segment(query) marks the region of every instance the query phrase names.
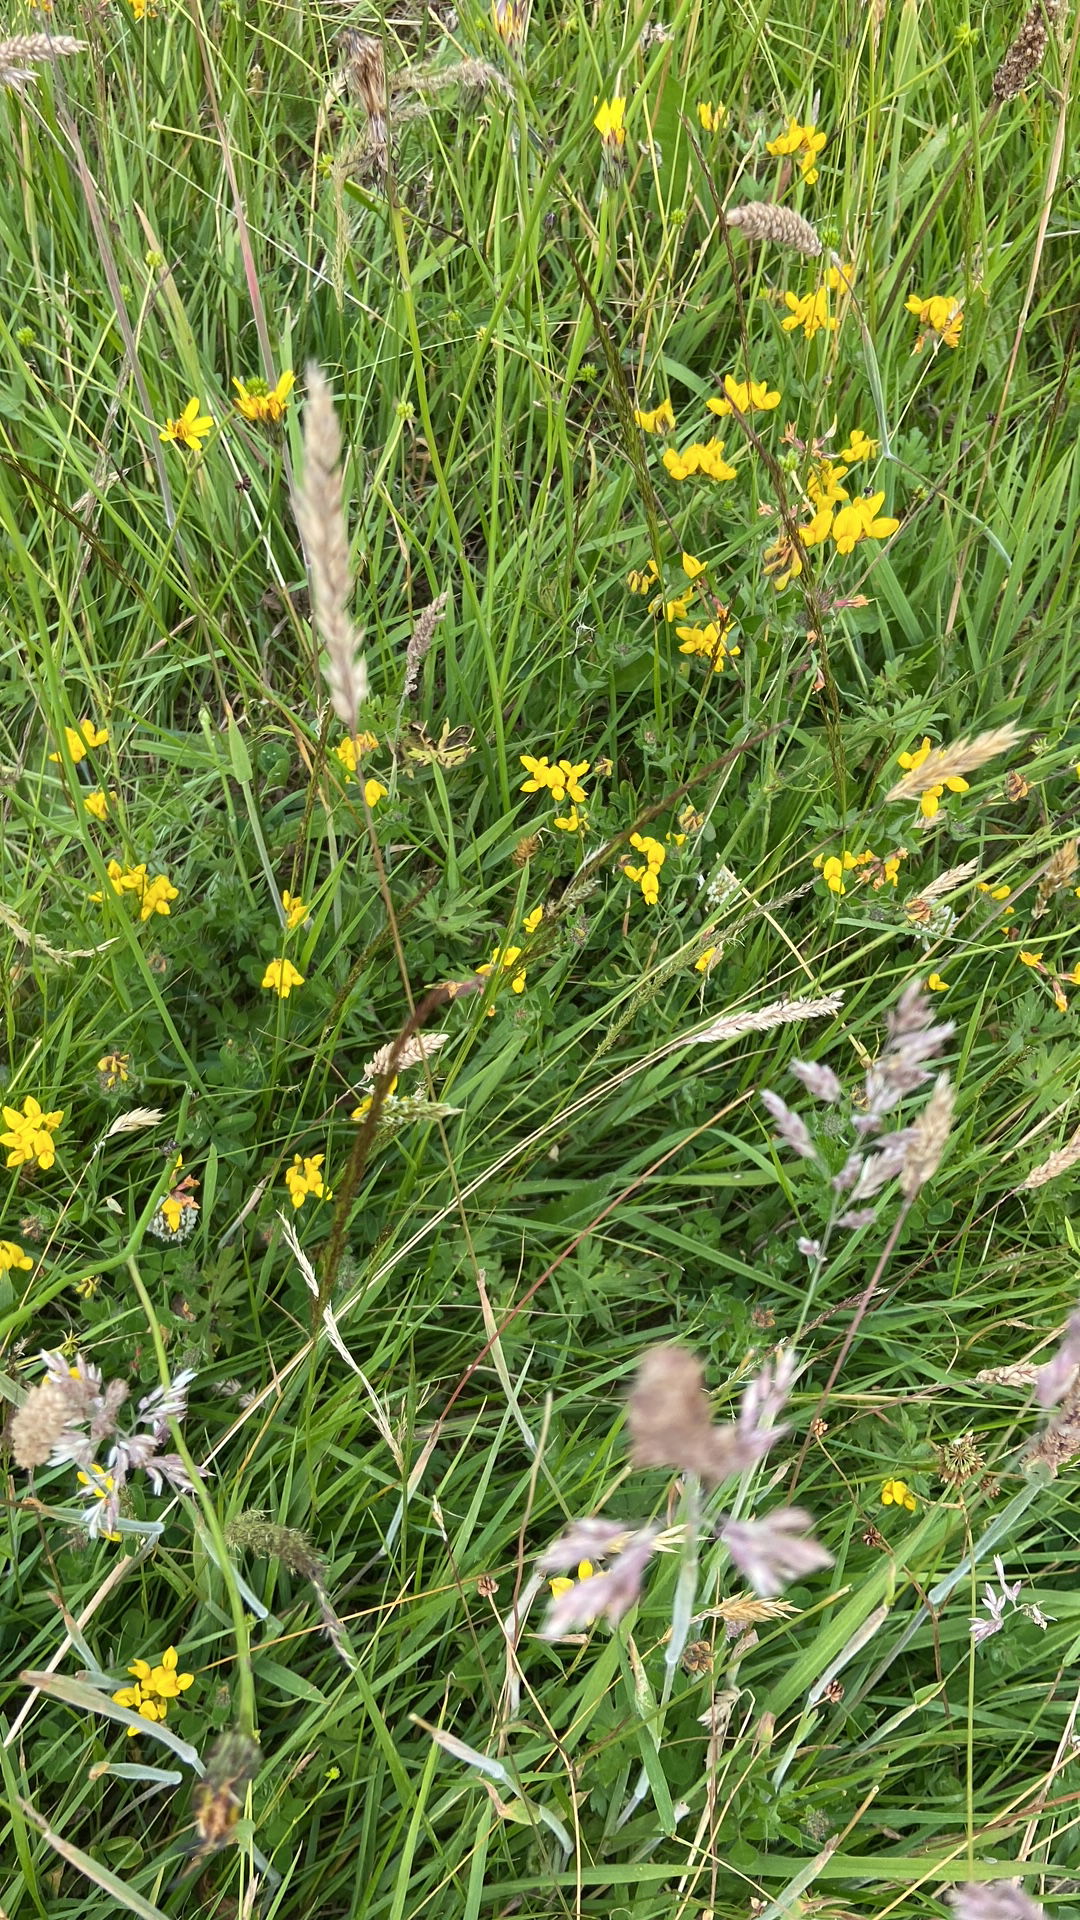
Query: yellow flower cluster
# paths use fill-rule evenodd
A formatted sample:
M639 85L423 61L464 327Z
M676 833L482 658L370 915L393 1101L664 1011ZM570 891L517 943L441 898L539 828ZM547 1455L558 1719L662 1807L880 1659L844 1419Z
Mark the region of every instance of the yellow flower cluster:
M526 967L519 964L524 950L521 945L509 944L504 947L497 946L493 949L490 961L477 966L476 973L485 979L495 971L509 973L512 993L519 994L523 992L526 984ZM523 920L523 930L526 936L532 936L543 918L543 905L532 910ZM492 1005L487 1009L489 1017L493 1016L495 1009Z
M242 416L250 422L265 425L278 425L284 417L289 398L295 383L295 373L288 371L281 375L275 387L271 390L264 379L254 378L245 383L234 377L232 383L237 390L237 397L234 404Z
M726 638L734 626L728 610L717 603L717 617L703 626L680 626L675 629L680 642L679 653L701 656L708 660L714 672L722 672L727 659L738 658L742 650L738 647L727 648Z
M115 802L116 796L115 792L107 793L99 788L84 795L83 806L85 811L103 824L108 818L110 801Z
M770 411L779 406L781 398L780 390L770 390L766 381L741 381L730 375L725 375L722 383L724 392L724 398L710 398L706 403L708 410L719 417L732 416L733 406L744 415L757 411Z
M693 442L680 452L672 448L665 450L662 463L673 480L680 481L699 474L718 482L737 478L737 470L723 459L725 441L714 438L705 443Z
M784 301L789 311L781 323L783 330L791 332L801 327L807 340L811 340L820 330L835 331L840 323L829 311L828 293L825 288L821 287L801 297L787 290L784 294Z
M922 793L919 800L920 812L927 820L932 819L937 815L942 795L946 789L954 793L963 793L969 791L969 783L959 776L946 777L942 783L931 786ZM918 748L898 755L898 764L906 771L915 771L925 762L931 751L931 743L928 737L924 736Z
M62 1122L63 1110L45 1112L33 1096L25 1096L22 1111L6 1105L1 1110L7 1131L0 1133L0 1146L8 1148L6 1165L10 1170L34 1162L43 1170L51 1169L55 1161L55 1146L52 1136Z
M114 893L119 896L127 892L134 892L139 902L139 919L144 922L156 914L168 916L171 910L169 903L179 897L178 891L163 874L150 879L145 862L125 870L114 858L109 860L106 871L108 879ZM93 902L101 904L105 896L99 890L88 897Z
M659 577L659 572L655 559L650 557L645 568L631 570L627 577L627 586L631 593L646 595L651 592Z
M95 748L106 743L109 737L107 729L98 729L91 720L81 719L77 728L65 727L64 732L69 757L74 762L80 761L86 754L88 749ZM48 759L53 763L60 763L64 756L58 751L50 754Z
M634 423L644 432L650 434L668 433L675 430L675 416L669 399L662 402L652 410L640 409L634 410Z
M811 547L832 538L839 554L849 554L863 539L887 539L899 529L899 519L880 513L885 497L883 490L871 495L856 496L851 501L838 486L835 476L845 474L846 468L832 468L830 463L824 463L829 469L835 490L831 498L820 500L812 521L798 529L804 546Z
M642 864L624 864L623 871L629 880L640 887L643 898L648 906L657 904L659 897L659 874L666 858L666 848L652 837L634 833L630 839L630 847L644 856Z
M857 855L845 849L839 855L825 856L820 854L813 860L813 866L820 871L827 888L836 895L846 894L845 878L850 873L855 873L859 882L868 882L876 889L884 885L897 886L901 860L907 856L906 848L899 848L892 854L880 858L868 847Z
M899 1479L890 1479L885 1481L881 1494L882 1504L888 1506L894 1504L911 1512L916 1510L916 1498L906 1483Z
M295 931L307 918L311 908L300 897L292 895L287 889L281 893L281 902L285 920L285 927L288 932Z
M932 296L925 299L913 294L905 302L906 310L916 316L925 330L918 336L913 351L921 351L928 333L936 334L941 342L949 348L957 348L963 323L962 303L956 296Z
M192 1686L195 1675L178 1671L178 1656L175 1647L168 1647L155 1666L140 1658L128 1666L127 1671L134 1676L134 1685L119 1690L111 1696L117 1704L135 1711L144 1719L154 1722L165 1722L168 1703ZM134 1736L138 1730L129 1726L129 1736Z
M807 185L813 185L818 181L817 157L826 145L828 135L817 130L813 124L802 126L793 117L788 123L786 131L775 140L766 144L766 151L773 156L797 156L802 178Z
M372 733L364 731L354 736L347 735L334 747L333 752L344 773L346 784L356 775L360 755L373 751L378 747L378 740ZM388 792L387 786L376 778L368 776L364 781L363 790L364 799L368 807L373 809Z
M326 1188L321 1170L325 1156L321 1154L310 1156L296 1154L292 1166L286 1169L284 1178L294 1209L301 1209L307 1197L312 1196L322 1199L332 1198L330 1190Z
M574 763L564 759L551 766L546 756L538 757L523 754L518 757L528 776L519 790L527 793L549 791L554 801L562 806L568 798L574 803L583 804L586 799L585 789L581 786L581 779L589 770L590 762Z
M6 1280L13 1270L32 1270L33 1263L31 1259L17 1243L0 1240L0 1277Z

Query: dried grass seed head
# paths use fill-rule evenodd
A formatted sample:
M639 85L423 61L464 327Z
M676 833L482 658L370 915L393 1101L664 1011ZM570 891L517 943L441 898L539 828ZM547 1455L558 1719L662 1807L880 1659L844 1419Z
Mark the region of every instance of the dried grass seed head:
M749 241L768 242L791 249L807 257L820 257L824 251L822 241L810 222L790 208L761 200L728 209L725 216L727 225L739 229Z
M311 362L306 373L307 394L303 417L304 445L302 481L294 497L294 508L308 563L316 628L326 652L325 683L335 714L351 734L356 732L360 708L369 688L363 648L349 612L352 588L347 529L343 511L341 469L342 437L330 386L320 368Z
M886 801L891 802L918 797L932 787L942 785L948 778L961 777L979 768L993 758L1017 745L1028 731L1009 722L1003 727L985 731L969 739L963 738L949 745L933 749L918 766L908 771L886 794Z
M922 1112L907 1131L909 1136L900 1173L901 1190L907 1200L913 1200L938 1170L950 1132L956 1096L947 1073L942 1073L937 1078L933 1091Z
M1040 69L1049 44L1050 32L1056 22L1058 14L1057 0L1034 0L994 76L991 89L994 100L1000 103L1015 97Z
M659 1466L696 1474L711 1485L753 1469L787 1429L772 1423L787 1397L794 1356L785 1356L774 1371L767 1366L746 1389L737 1425L713 1426L700 1363L685 1349L667 1346L650 1349L642 1359L629 1399L628 1416L632 1461L637 1467Z
M0 86L19 92L25 91L30 82L38 77L36 69L47 61L55 57L67 57L85 50L88 43L68 36L45 33L14 35L0 41Z

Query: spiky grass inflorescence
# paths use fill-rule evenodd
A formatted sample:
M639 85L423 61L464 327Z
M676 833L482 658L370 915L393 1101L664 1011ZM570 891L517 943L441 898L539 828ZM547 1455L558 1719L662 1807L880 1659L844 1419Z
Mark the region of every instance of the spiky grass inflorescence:
M1032 911L1032 921L1041 917L1054 895L1073 882L1078 867L1078 843L1074 837L1063 843L1052 855L1039 881L1035 902Z
M361 639L354 627L349 609L352 588L347 530L343 511L340 463L342 445L340 428L329 383L316 363L307 366L307 397L304 412L304 453L302 481L294 495L294 510L307 557L316 629L326 651L325 683L335 714L351 734L356 732L359 710L369 686Z
M422 664L431 646L435 632L447 608L450 594L444 591L430 602L418 615L406 649L406 668L402 694L403 702L414 699L419 689Z
M908 1131L909 1137L900 1171L900 1188L907 1200L913 1200L938 1170L950 1132L956 1096L947 1074L943 1073L938 1076L929 1100Z
M840 991L815 999L782 999L757 1010L722 1016L705 1028L687 1035L684 1044L702 1044L736 1037L744 1033L767 1031L782 1025L809 1019L830 1017L840 1009L844 997Z
M66 57L85 50L87 43L69 36L38 33L12 36L0 41L0 86L17 91L25 90L31 80L38 77L36 69L55 56Z
M1056 0L1034 0L994 76L991 88L993 99L1000 103L1015 97L1040 69L1049 44L1050 32L1056 21L1058 9Z
M1064 1146L1053 1153L1042 1163L1031 1170L1017 1188L1012 1190L1016 1193L1035 1190L1068 1171L1080 1161L1080 1129L1078 1129Z
M886 802L892 802L916 797L951 778L963 776L979 768L991 759L1015 746L1025 735L1027 730L1008 723L1003 726L932 750L919 766L908 771L885 795Z
M316 1597L324 1629L335 1650L346 1665L352 1667L352 1657L345 1639L344 1626L331 1602L326 1582L325 1564L320 1554L313 1548L305 1531L268 1520L265 1514L257 1510L246 1510L227 1523L224 1534L229 1545L265 1557L272 1557L309 1582Z
M767 241L793 250L807 257L820 257L823 252L823 242L810 222L790 208L764 201L748 203L727 210L725 217L728 226L738 228L749 241Z

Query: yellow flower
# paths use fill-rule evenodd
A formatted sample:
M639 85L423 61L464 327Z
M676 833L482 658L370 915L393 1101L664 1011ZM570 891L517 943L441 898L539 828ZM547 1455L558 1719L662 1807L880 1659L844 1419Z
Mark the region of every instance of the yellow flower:
M328 1200L332 1196L325 1186L321 1170L325 1156L321 1154L313 1156L303 1156L296 1154L291 1167L286 1169L284 1177L294 1209L300 1209L309 1195Z
M310 909L300 896L295 896L286 890L281 893L281 900L282 908L285 915L285 925L287 931L293 931L303 923L308 916Z
M79 721L77 729L65 726L64 733L70 759L74 762L81 761L89 748L95 748L108 742L108 729L97 729L92 721L85 719ZM51 763L60 763L64 756L59 752L54 752L48 756Z
M605 100L601 102L593 123L605 147L621 148L625 140L624 116L626 103L624 97L617 97L609 101Z
M766 151L773 156L796 155L804 181L809 185L814 185L819 177L815 160L827 143L827 135L817 130L813 124L802 126L794 119L790 119L786 131L774 141L766 143Z
M23 1249L15 1243L0 1240L0 1277L8 1278L12 1270L31 1270L33 1265L31 1258L27 1256Z
M263 379L254 378L246 384L234 377L233 384L238 392L234 404L242 416L250 422L267 425L278 425L283 418L296 377L293 372L287 371L281 375L275 387L271 390Z
M707 563L684 551L681 556L681 567L688 579L692 581L705 571Z
M963 322L962 304L956 296L934 296L924 299L912 294L905 302L906 310L916 316L927 330L937 334L945 346L952 348L957 347ZM919 335L913 351L921 351L926 337L924 333Z
M764 551L762 562L764 574L771 577L776 591L782 591L795 578L802 574L803 559L794 541L785 534ZM805 529L801 535L805 542Z
M357 772L358 754L376 750L379 741L372 733L364 731L355 736L347 735L336 745L333 751L346 776L346 781Z
M156 18L156 8L149 4L149 0L131 0L132 11L135 21L141 21L144 17Z
M703 951L694 964L695 969L700 973L705 974L709 972L718 953L718 947L710 946Z
M526 983L526 968L518 965L523 949L517 945L509 945L504 948L497 947L493 950L490 962L479 965L476 969L477 974L486 978L497 967L511 974L511 989L516 994L523 993Z
M725 645L727 635L731 632L733 623L725 608L717 606L717 619L703 626L682 626L676 628L676 633L681 642L679 653L702 656L708 659L714 672L722 672L726 659L739 657L741 649L737 647L729 648Z
M938 972L933 972L927 977L926 984L928 990L938 992L947 990L949 984Z
M979 882L978 890L989 895L992 899L999 901L1007 899L1012 890L1007 884L1002 884L992 888L988 883Z
M134 1676L134 1685L120 1689L111 1696L116 1703L139 1714L142 1719L157 1723L164 1722L167 1716L167 1701L176 1698L194 1684L194 1674L178 1671L178 1656L175 1647L168 1647L155 1665L139 1658L129 1665L127 1671ZM129 1726L128 1734L133 1737L139 1729ZM81 1473L78 1479L85 1480Z
M159 434L160 440L165 443L174 442L193 450L199 450L201 441L208 436L214 425L213 417L200 415L200 400L194 396L177 419L169 418Z
M840 483L847 474L846 466L824 459L816 463L807 481L808 496L815 507L832 506L849 500L850 496Z
M655 905L659 898L659 881L658 876L666 858L666 851L663 845L650 836L644 836L635 832L630 838L630 847L644 855L644 865L625 864L622 870L628 879L639 886L646 904Z
M305 984L304 978L287 958L274 958L268 964L260 984L264 988L274 990L281 999L288 998L293 988Z
M369 1093L351 1113L350 1118L356 1122L362 1121L370 1111L373 1103L374 1095ZM384 1098L388 1102L397 1090L399 1076L395 1073L387 1085Z
M662 608L665 621L671 623L686 617L692 596L688 593L673 598L662 603ZM655 601L650 608L651 612L655 613L661 603Z
M369 809L374 809L378 802L388 794L388 788L376 778L370 777L364 781L363 792L364 801Z
M130 1054L117 1052L104 1054L97 1062L97 1068L103 1091L111 1092L120 1085L126 1083L129 1077Z
M1041 969L1042 957L1042 950L1036 953L1021 949L1018 956L1021 963L1031 968Z
M523 923L523 930L527 936L531 936L538 928L544 918L544 909L542 903L525 916Z
M840 451L838 458L842 461L852 464L863 459L871 459L877 456L880 449L878 442L868 437L860 428L854 428L851 433L848 445Z
M497 35L512 52L517 50L523 45L527 24L527 5L524 0L492 0L492 24Z
M833 506L823 503L817 509L811 521L799 527L799 534L805 548L810 548L825 541L833 530L834 514Z
M857 856L845 848L839 856L826 856L818 854L812 863L820 872L829 890L839 895L845 895L844 875L858 868L869 865L876 857L871 849L867 849Z
M696 111L699 123L705 132L712 133L720 130L727 116L727 109L721 104L713 104L700 100L696 105Z
M857 497L839 509L834 518L832 536L841 555L850 552L858 542L865 538L887 539L898 530L900 523L896 518L879 515L884 499L884 490L872 495Z
M883 1504L887 1506L894 1504L912 1512L916 1510L916 1498L904 1481L899 1479L889 1479L884 1483L880 1497Z
M661 462L671 477L677 481L699 474L717 481L731 480L737 477L737 469L723 459L724 441L713 439L706 443L693 442L680 452L672 448L666 449Z
M958 776L949 776L941 783L928 788L920 795L920 810L924 818L932 819L937 815L941 797L946 788L953 793L969 792L969 783ZM897 755L898 764L907 771L916 771L923 765L931 750L929 737L924 736L918 749ZM1004 897L1010 890L1006 888L995 892L994 898Z
M759 410L773 410L780 404L781 396L779 390L770 390L765 381L740 381L731 375L725 375L722 383L725 397L721 399L711 398L706 403L708 410L720 417L731 416L734 404L743 415Z
M632 593L644 595L649 593L659 576L657 565L655 559L650 558L646 568L639 570L631 570L627 577L627 586Z
M646 434L674 432L676 422L670 399L666 399L655 408L651 410L636 409L634 413L635 424Z
M104 790L95 790L84 796L83 804L85 811L100 822L105 822L108 816L109 804L109 797Z
M178 897L178 891L163 874L147 882L140 890L140 920L145 922L156 913L165 916L170 914L170 902Z
M587 817L584 812L579 813L577 806L572 803L569 814L565 816L556 816L553 821L554 827L567 832L581 832L587 827Z
M9 1149L6 1165L10 1170L35 1161L42 1170L49 1170L55 1162L55 1148L52 1136L63 1120L63 1109L45 1113L34 1096L25 1096L22 1111L3 1105L2 1114L8 1130L0 1135L0 1145Z
M556 1598L572 1589L575 1584L574 1580L564 1576L557 1576L549 1581L549 1585L552 1596ZM578 1563L577 1574L577 1581L587 1580L594 1575L594 1569L593 1564L586 1559Z
M781 322L784 331L792 331L801 326L807 340L811 340L819 330L836 331L839 321L828 312L828 295L826 289L820 288L804 296L798 296L790 292L785 292L784 301L789 310L788 317Z

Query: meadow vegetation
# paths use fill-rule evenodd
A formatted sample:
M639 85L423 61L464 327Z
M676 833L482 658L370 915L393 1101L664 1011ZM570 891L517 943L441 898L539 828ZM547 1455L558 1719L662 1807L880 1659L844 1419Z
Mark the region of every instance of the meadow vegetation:
M3 997L0 1295L7 1501L0 1614L0 1910L7 1919L132 1913L732 1920L801 1915L1022 1920L1073 1912L1080 1883L1077 1542L1080 889L1077 24L1075 12L900 0L650 7L562 0L290 6L267 0L17 0L0 51Z

